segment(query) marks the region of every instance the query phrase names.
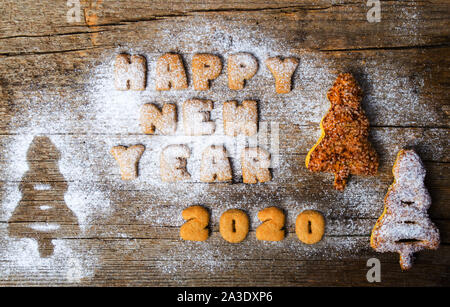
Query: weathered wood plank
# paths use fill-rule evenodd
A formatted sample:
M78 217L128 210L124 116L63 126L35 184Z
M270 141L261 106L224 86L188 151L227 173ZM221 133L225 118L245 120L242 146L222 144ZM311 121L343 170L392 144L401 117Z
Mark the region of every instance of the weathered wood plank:
M5 55L26 54L30 52L43 53L74 49L88 49L94 46L123 44L128 41L133 41L134 45L139 45L141 29L146 28L147 35L157 35L161 33L160 29L168 28L175 33L213 22L214 26L241 29L246 27L251 28L269 37L277 38L296 48L317 48L327 50L335 50L427 46L439 46L448 44L449 28L449 9L446 1L433 1L432 5L426 2L394 1L384 2L382 6L383 22L371 24L366 21L367 6L361 1L268 1L227 1L226 4L222 1L193 2L189 1L83 1L82 9L87 11L78 23L71 24L66 21L67 6L65 2L39 2L29 1L19 4L13 0L8 0L2 4L7 14L0 24L1 35L7 42L8 49L2 49L0 53ZM34 49L27 51L30 41ZM95 32L91 36L82 32ZM160 44L156 43L154 47L159 49Z
M337 254L343 244L349 244L341 239L327 240L327 247L312 249L298 244L274 246L276 244L253 244L251 239L242 244L224 244L217 234L212 236L208 243L203 245L175 240L147 239L99 240L79 240L78 244L88 249L100 250L102 255L102 269L97 271L91 280L82 280L91 284L102 285L191 285L199 286L216 285L265 285L282 284L290 286L307 285L370 285L365 278L367 272L366 261L372 257L380 258L382 265L382 285L448 285L448 244L435 251L425 251L418 254L415 265L411 271L402 272L399 267L397 254L378 254L369 249L357 251L359 256L344 256L338 261L331 261L326 258L329 253ZM50 267L41 267L42 271L35 275L16 274L1 284L15 284L34 285L49 282L55 285L71 284L63 270L55 270ZM354 242L368 240L355 237ZM254 272L249 275L242 272Z
M449 183L449 67L450 8L446 1L382 1L382 23L367 23L365 1L200 1L82 1L81 22L67 23L67 1L4 1L0 4L0 105L0 284L5 285L241 285L322 285L366 285L367 259L377 256L382 262L382 285L422 286L449 285L450 196ZM251 186L241 183L238 155L243 144L216 136L187 140L180 129L176 138L142 135L137 119L140 105L148 102L180 104L192 97L213 99L215 106L212 117L217 123L220 136L222 102L231 99L256 99L259 103L260 123L277 124L280 133L279 164L274 165L272 183ZM365 93L363 104L372 126L370 137L380 157L379 175L369 178L352 176L345 192L333 191L331 174L311 174L304 166L305 155L320 135L318 123L329 107L325 95L337 73L348 70L356 76ZM436 251L420 252L412 271L401 273L397 254L377 254L369 246L370 232L383 207L383 198L392 180L391 168L398 150L406 146L414 147L425 162L427 170L426 184L434 201L428 213L441 231L442 246ZM213 52L226 61L228 54L239 51L250 52L258 58L260 69L244 90L236 93L228 90L225 70L213 84L211 90L203 93L192 91L158 93L154 91L154 64L158 56L169 51L182 54L190 78L190 61L195 52ZM13 238L8 232L9 218L20 199L28 209L15 217L15 224L34 222L31 218L44 203L65 202L77 217L77 223L70 223L57 211L47 219L59 224L65 236L55 236L53 257L41 258L37 250L36 234L31 230ZM115 55L121 51L145 55L149 65L147 90L141 93L120 93L114 90L112 67ZM235 173L233 184L207 184L198 182L198 161L204 146L225 141ZM187 166L194 180L181 184L163 184L159 178L159 152L167 143L189 143L194 155ZM193 204L204 204L211 212L211 237L204 243L183 242L178 235L182 209ZM278 244L256 241L257 212L268 205L279 205L287 215L287 238ZM141 143L148 147L140 163L140 177L134 182L123 182L119 179L117 166L108 152L112 145ZM301 60L294 77L294 90L288 95L275 95L273 80L263 61L273 55L295 56ZM251 231L243 244L227 244L217 231L219 217L228 208L242 208L250 215ZM296 239L294 231L295 217L305 209L316 209L324 213L327 223L325 237L320 243L309 247ZM26 160L26 152L33 135L47 134L61 153L60 161L53 158L54 152L43 152L39 159ZM50 181L51 190L19 192L19 186L27 167L38 170L30 183ZM64 181L54 179L63 174Z

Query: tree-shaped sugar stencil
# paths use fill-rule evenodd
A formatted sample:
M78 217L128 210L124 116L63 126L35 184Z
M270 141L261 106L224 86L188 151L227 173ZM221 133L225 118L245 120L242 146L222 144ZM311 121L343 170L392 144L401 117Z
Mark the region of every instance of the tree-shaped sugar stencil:
M400 255L400 265L403 271L411 268L413 263L413 253L417 252L424 249L437 249L439 245L439 231L429 218L427 211L431 204L431 198L424 184L424 180L426 171L417 153L413 150L401 150L398 154L393 169L394 181L387 192L384 203L385 205L384 210L374 227L371 237L371 245L377 252L398 252Z
M327 97L331 105L327 113L321 120L320 126L322 134L317 142L308 153L306 159L306 167L313 172L331 172L335 174L334 187L338 190L344 190L348 178L350 174L361 175L375 175L378 168L378 158L374 149L368 140L369 132L369 122L361 106L362 92L356 81L352 75L348 73L339 74L332 87L327 93Z
M56 238L72 237L79 233L79 228L77 218L64 201L64 195L67 190L67 183L59 170L58 161L60 158L60 154L58 150L48 137L42 136L35 136L27 152L27 161L30 169L23 176L20 183L19 188L22 193L22 197L8 222L8 229L10 237L21 238L31 238L37 240L39 252L41 257L48 257L52 255L54 251L54 247L52 240Z

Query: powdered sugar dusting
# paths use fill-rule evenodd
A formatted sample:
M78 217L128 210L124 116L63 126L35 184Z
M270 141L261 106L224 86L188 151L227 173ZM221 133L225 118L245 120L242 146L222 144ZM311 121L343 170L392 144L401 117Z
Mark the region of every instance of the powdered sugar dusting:
M81 231L80 236L87 233L91 223L100 217L106 217L110 209L109 192L101 185L102 179L93 172L87 172L86 169L92 169L88 147L74 136L61 134L71 129L69 117L72 111L65 103L61 104L61 98L48 95L44 92L39 92L32 102L23 107L21 114L12 120L10 127L16 134L3 138L2 166L0 172L5 181L2 204L0 211L0 220L8 221L13 211L23 196L19 189L19 185L23 175L29 169L26 153L34 137L41 135L48 135L62 156L59 161L59 169L65 180L70 183L64 197L65 203L76 215ZM38 252L37 243L34 239L22 238L9 238L6 223L0 230L2 234L4 247L0 248L0 258L7 261L0 264L0 275L7 278L11 275L17 276L31 274L39 272L47 272L49 280L66 283L77 283L85 278L93 275L95 266L99 259L95 253L81 241L57 239L51 240L55 247L54 253L48 258L41 258ZM37 231L48 231L56 226L51 224L45 225L37 224L33 229Z

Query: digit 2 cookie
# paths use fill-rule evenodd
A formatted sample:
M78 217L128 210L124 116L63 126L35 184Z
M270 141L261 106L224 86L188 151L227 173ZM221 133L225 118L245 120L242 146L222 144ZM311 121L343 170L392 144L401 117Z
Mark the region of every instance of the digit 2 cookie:
M200 241L205 241L209 235L209 231L207 227L209 223L209 215L208 210L201 206L192 206L182 211L182 216L187 222L181 226L180 231L180 235L183 240Z

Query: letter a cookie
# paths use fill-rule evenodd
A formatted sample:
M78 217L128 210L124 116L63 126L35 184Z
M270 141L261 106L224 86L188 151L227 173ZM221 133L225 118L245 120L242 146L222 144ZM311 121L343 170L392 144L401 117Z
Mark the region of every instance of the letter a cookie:
M440 241L439 232L428 216L427 211L431 204L431 198L424 184L424 180L426 171L418 155L412 150L401 150L398 154L393 169L394 181L386 194L384 211L376 223L372 232L371 239L371 245L377 252L398 252L400 255L400 265L403 271L412 267L413 261L413 253L417 252L424 249L437 249Z

